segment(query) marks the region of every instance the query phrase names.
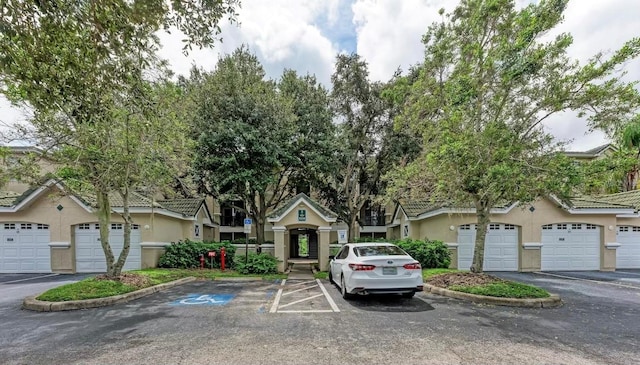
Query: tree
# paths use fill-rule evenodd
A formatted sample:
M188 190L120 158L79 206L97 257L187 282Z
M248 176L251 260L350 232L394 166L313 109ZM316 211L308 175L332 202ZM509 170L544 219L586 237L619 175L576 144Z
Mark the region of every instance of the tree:
M380 170L376 168L376 157L380 151L380 144L384 128L384 119L388 116L385 102L381 99L382 83L373 83L369 81L367 64L356 54L337 56L335 71L331 78L333 88L331 94L331 104L338 123L339 154L336 160L338 168L329 189L324 190L325 196L341 219L348 223L348 240L353 241L357 227L358 213L376 190L380 175Z
M163 85L164 63L155 56L160 45L156 34L157 30L175 27L185 34L185 52L193 45L212 46L220 31L217 23L227 15L233 20L237 0L202 3L198 1L171 1L167 2L96 0L79 2L6 0L2 2L0 26L0 79L3 93L12 101L25 103L35 112L28 129L35 142L55 152L53 156L62 166L61 173L79 188L89 185L96 198L101 240L107 263L107 276L119 275L128 253L131 220L128 213L128 198L130 190L150 181L161 184L165 162L173 162L171 154L180 149L170 132L178 132L182 128L161 124L178 121L171 113L157 108L169 106L165 101L177 92L169 85ZM121 194L124 204L125 248L116 261L108 241L108 230L111 212L109 201L112 194Z
M267 212L291 195L293 181L289 178L298 166L297 158L291 154L292 139L295 129L295 118L290 101L278 93L275 82L265 79L265 73L257 58L243 46L220 60L215 70L210 74L201 75L198 105L195 127L199 132L197 152L195 163L195 174L205 192L222 201L232 198L241 198L247 206L238 208L244 210L255 220L258 244L263 244Z
M561 21L567 0L543 0L517 11L512 0L463 0L452 13L443 16L443 21L430 26L422 39L426 49L418 80L412 84L402 115L397 120L397 126L410 128L423 136L424 150L418 159L388 176L392 183L388 193L392 196L416 195L458 206L475 208L478 222L472 271L481 272L483 267L484 245L491 209L498 204L506 202L528 202L549 194L567 197L577 182L578 175L574 164L557 152L559 146L545 130L542 123L553 115L566 110L577 110L579 117L587 117L591 128L599 128L611 133L617 132L639 104L638 94L631 84L624 83L616 72L622 63L637 56L640 49L640 39L633 39L607 59L599 53L582 65L567 56L567 48L573 43L570 34L560 34L548 41L543 37Z

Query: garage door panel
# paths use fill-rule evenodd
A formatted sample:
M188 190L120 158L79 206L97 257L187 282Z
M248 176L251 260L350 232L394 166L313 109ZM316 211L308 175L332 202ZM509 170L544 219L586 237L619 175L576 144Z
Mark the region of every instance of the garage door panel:
M574 224L555 224L543 226L541 242L542 242L541 256L541 269L549 271L576 270L600 270L600 249L601 243L600 228L591 224Z
M616 268L625 269L636 269L640 268L640 227L636 226L617 226L617 241L620 245L616 251Z
M518 271L518 232L516 227L511 225L497 224L491 224L485 239L485 252L483 266L484 270L491 271ZM458 236L458 267L465 270L469 268L472 263L475 244L475 225L467 225L459 227Z
M106 272L106 262L104 254L99 238L100 236L97 224L81 224L76 229L76 272ZM139 227L131 230L131 247L124 266L124 270L133 270L141 268L141 250L140 245L141 237ZM113 224L109 232L109 243L114 254L116 261L119 256L124 246L124 231L121 224Z
M46 273L51 272L50 259L51 250L48 244L50 242L49 235L49 227L45 224L40 224L13 222L4 222L0 224L0 273Z

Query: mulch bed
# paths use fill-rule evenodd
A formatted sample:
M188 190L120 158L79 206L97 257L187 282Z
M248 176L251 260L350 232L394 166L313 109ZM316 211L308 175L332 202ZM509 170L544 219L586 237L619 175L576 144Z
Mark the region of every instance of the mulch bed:
M491 275L479 273L468 273L446 273L433 276L427 279L427 283L431 285L443 288L448 288L455 285L464 286L475 286L503 282L504 280Z
M151 280L148 276L130 273L121 273L121 275L115 278L111 277L107 277L106 275L99 275L94 278L97 280L113 280L118 281L126 285L133 286L137 288L143 288L147 287L151 285Z

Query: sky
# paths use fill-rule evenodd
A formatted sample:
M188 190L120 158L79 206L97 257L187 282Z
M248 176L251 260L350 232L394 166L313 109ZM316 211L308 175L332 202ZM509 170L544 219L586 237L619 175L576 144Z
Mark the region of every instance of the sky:
M398 68L405 70L422 59L424 50L421 39L428 26L439 19L438 9L452 10L458 2L452 0L242 0L242 7L238 11L239 25L223 23L222 28L223 41L210 50L195 50L185 57L182 53L181 36L175 32L170 35L160 34L163 45L160 55L169 60L175 74L187 75L193 64L211 71L220 57L245 44L258 56L270 78L277 79L285 68L295 69L300 74L314 74L325 86L330 87L330 79L336 54L357 52L368 62L371 80L387 81ZM621 47L630 38L640 36L640 0L570 0L563 23L553 31L572 33L574 41L568 55L583 62L598 52L610 53ZM568 112L549 119L545 125L558 140L570 142L566 149L575 150L586 150L609 142L601 132L588 133L585 121ZM27 118L24 112L10 108L6 100L0 100L0 123L6 125ZM640 60L635 60L625 65L627 81L640 80ZM516 0L519 7L536 0Z

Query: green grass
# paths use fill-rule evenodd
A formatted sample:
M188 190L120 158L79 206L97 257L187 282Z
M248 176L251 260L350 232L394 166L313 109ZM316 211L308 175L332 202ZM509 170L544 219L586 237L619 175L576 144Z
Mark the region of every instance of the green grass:
M461 272L462 271L456 269L440 268L431 268L429 269L423 269L422 272L424 281L425 280L432 276L447 273Z
M314 274L314 278L319 279L328 279L328 272L326 271L319 271Z
M451 290L473 294L495 297L516 298L545 298L550 296L546 290L533 286L514 282L506 281L504 282L500 282L474 286L457 286L455 285L447 288Z
M133 286L123 284L117 281L97 280L93 278L89 278L79 282L68 284L55 288L49 290L37 297L38 300L55 302L101 298L127 293L140 289Z
M57 302L61 301L82 300L108 297L123 294L137 290L141 288L123 284L117 281L103 280L96 280L92 277L78 282L64 285L47 291L36 298L39 300ZM154 268L132 271L129 273L136 273L150 277L152 286L176 280L187 277L212 280L219 277L243 277L252 276L261 277L266 280L284 279L288 275L281 274L259 275L243 275L231 270L226 270L223 272L217 269L212 270L208 269L201 270L197 269L165 269Z

